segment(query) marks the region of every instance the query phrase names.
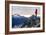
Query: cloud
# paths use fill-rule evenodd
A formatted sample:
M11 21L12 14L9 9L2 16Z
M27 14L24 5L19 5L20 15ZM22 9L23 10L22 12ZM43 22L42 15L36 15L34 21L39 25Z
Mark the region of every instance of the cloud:
M37 13L38 12L39 15L40 13L40 7L26 7L16 6L12 6L12 14L14 15L15 14L26 15L30 15L34 14L35 10L38 9Z

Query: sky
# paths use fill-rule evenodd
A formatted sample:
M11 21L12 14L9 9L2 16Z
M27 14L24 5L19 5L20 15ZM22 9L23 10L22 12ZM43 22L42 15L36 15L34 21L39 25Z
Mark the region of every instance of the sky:
M34 14L35 10L37 9L38 14L37 15L41 14L40 13L40 7L29 7L17 6L12 6L12 15L16 14L23 15L30 15Z

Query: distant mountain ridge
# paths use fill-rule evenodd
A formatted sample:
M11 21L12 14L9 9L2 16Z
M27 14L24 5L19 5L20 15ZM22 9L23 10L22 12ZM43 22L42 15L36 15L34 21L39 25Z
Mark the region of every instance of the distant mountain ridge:
M23 16L12 16L12 25L14 28L14 25L18 25L23 24L26 19L29 19Z
M33 27L32 22L35 21L39 20L39 17L38 17L34 15L33 15L28 18L23 16L17 15L13 15L12 18L12 25L13 29L15 25L16 29L18 27L22 28L20 27L25 27L26 24L28 28L28 24L30 28L32 25ZM32 20L32 21L31 22L31 20ZM36 26L37 26L37 25L36 24ZM35 27L35 26L34 25L34 27Z

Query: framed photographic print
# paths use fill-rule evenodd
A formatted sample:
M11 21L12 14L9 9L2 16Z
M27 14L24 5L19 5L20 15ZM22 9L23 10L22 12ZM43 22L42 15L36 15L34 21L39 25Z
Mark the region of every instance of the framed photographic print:
M5 30L6 34L12 34L25 33L32 33L37 32L35 33L40 32L44 32L44 25L45 17L44 19L45 15L45 7L44 3L32 2L28 2L16 1L6 1L5 8L5 20L6 18L5 23Z

